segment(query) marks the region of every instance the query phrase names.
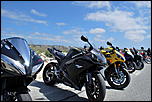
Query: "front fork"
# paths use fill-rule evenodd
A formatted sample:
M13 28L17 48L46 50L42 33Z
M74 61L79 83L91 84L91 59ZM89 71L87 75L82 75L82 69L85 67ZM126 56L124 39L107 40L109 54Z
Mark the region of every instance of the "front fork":
M89 83L90 86L92 83L92 73L87 73L86 75L86 79L87 83Z
M120 68L121 64L120 63L116 64L115 62L114 64L114 68L116 73L119 79L120 77L120 76L119 72L121 67ZM125 62L124 64L123 62L124 66L125 68L126 66Z
M92 78L93 74L100 74L98 73L102 74L98 71L94 71L96 72L90 72L86 73L86 82L90 85L94 84L93 83L93 82Z

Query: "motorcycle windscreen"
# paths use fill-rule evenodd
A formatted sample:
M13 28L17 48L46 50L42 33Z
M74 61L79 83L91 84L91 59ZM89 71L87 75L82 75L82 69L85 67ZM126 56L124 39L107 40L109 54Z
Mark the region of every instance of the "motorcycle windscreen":
M16 49L22 57L24 61L23 65L27 66L28 68L30 64L30 49L26 40L21 38L15 37L13 38L8 38L8 40Z
M107 62L107 61L104 55L97 50L95 49L94 49L90 51L94 54L95 54L99 61L100 60L102 63L102 64L106 64Z

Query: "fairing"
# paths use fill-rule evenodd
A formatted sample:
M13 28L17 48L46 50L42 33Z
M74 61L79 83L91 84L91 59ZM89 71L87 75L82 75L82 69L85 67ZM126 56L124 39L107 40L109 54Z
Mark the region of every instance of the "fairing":
M102 64L106 64L107 62L107 61L104 55L97 50L96 49L92 49L94 50L91 50L91 53L95 54L99 62L102 62Z
M43 63L42 59L32 50L30 49L26 40L22 38L16 37L12 37L14 38L9 38L1 40L1 64L2 62L5 66L6 67L2 69L5 70L6 70L14 73L11 74L26 75L33 75L39 70Z

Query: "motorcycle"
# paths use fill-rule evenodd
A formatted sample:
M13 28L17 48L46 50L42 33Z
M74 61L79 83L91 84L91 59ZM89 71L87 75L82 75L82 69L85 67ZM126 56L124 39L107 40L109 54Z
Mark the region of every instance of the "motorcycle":
M134 57L134 63L135 61L137 68L136 66L136 70L140 70L144 68L144 64L143 57L139 52L137 49L134 48L130 51L133 53Z
M16 37L11 37L13 38L9 38L3 39L1 41L1 78L0 76L1 84L1 101L31 101L32 99L29 93L30 90L26 87L36 78L37 73L42 69L43 65L43 60L31 49L30 49L26 40L22 38Z
M117 49L113 46L112 45L110 42L107 42L107 45L111 46L107 48L100 47L100 52L105 55L106 58L108 63L108 67L106 69L102 70L101 69L101 73L105 73L103 74L105 79L106 81L107 79L108 84L113 88L118 89L122 89L128 86L130 82L130 76L127 70L126 69L127 66L126 65L124 62L125 62L125 58L122 54L115 50Z
M124 58L125 56L126 61L125 62L127 66L128 67L126 67L128 72L131 73L133 73L136 69L137 67L135 62L134 61L134 56L129 49L125 48L124 47L124 52L120 51L119 47L116 47L117 51L119 51L122 55L123 53Z
M73 88L80 91L85 84L86 92L87 96L90 101L99 101L104 100L105 95L106 93L106 89L104 80L100 72L101 69L105 66L106 62L106 61L105 57L96 50L90 43L86 37L82 36L81 35L81 40L88 43L90 46L88 50L86 51L81 50L77 48L71 48L67 54L66 57L60 50L53 48L52 49L48 48L48 50L54 57L56 61L53 61L47 64L44 69L43 74L43 79L45 84L53 86L54 85L58 83L62 83Z
M141 53L140 51L140 55L142 55L143 61L147 63L147 64L151 64L151 55L150 57L146 51L142 51Z

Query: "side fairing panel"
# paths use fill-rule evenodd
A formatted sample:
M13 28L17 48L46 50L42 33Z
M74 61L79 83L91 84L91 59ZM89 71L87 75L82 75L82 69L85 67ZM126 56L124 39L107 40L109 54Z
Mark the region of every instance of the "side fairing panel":
M4 56L6 55L1 54L1 62L2 66L1 69L6 71L12 75L14 74L15 75L20 75L24 74L25 76L26 72L24 66L18 61L15 60L10 58L11 57ZM2 75L3 77L3 74Z
M75 60L69 64L67 65L66 66L66 70L68 74L70 79L76 84L77 84L80 79L80 74L83 74L84 71L90 69L88 68L92 68L93 64L92 63L88 63L88 61L83 59L84 58L80 58L80 59Z

